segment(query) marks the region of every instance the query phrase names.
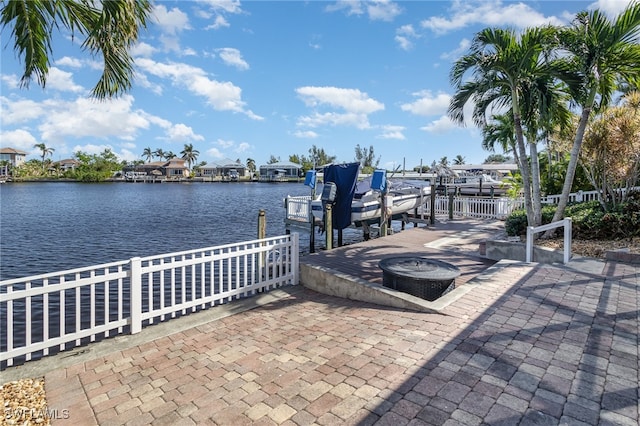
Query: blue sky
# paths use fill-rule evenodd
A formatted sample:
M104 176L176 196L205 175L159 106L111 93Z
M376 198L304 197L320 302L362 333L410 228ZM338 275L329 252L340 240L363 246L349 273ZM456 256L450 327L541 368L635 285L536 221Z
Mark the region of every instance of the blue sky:
M78 39L72 41L68 33L55 36L54 55L45 91L32 82L28 89L18 87L22 66L7 39L8 30L2 30L0 117L0 145L30 152L29 158L39 158L39 151L32 146L41 142L54 149L53 160L70 159L77 150L96 154L110 147L122 160L140 160L145 147L178 153L190 142L199 153L198 161L219 162L224 159L254 159L258 165L265 164L272 155L286 162L291 154L306 155L313 144L342 163L354 161L356 144L365 149L372 145L381 167L392 168L405 164L407 169L462 154L468 164L480 164L490 153L482 150L480 131L472 125L458 127L445 116L452 90L448 77L452 64L468 47L475 33L488 26L520 28L546 23L567 24L578 11L598 8L615 17L631 0L569 1L352 1L156 1L153 19L134 50L137 74L132 92L114 101L98 102L87 97L99 77L101 63L81 50Z

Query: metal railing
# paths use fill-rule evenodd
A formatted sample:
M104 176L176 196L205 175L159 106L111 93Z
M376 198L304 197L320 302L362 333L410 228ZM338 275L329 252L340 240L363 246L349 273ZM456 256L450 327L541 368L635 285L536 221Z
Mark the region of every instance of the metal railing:
M11 366L16 362L26 361L120 334L140 332L144 326L164 321L284 285L299 284L299 246L298 233L288 235L201 249L158 255L15 279L0 281L0 367Z
M572 227L572 218L565 218L563 220L535 227L531 226L527 227L526 246L526 252L525 259L527 263L532 262L533 258L533 254L534 238L535 234L560 227L564 227L563 258L563 263L567 264L571 257Z

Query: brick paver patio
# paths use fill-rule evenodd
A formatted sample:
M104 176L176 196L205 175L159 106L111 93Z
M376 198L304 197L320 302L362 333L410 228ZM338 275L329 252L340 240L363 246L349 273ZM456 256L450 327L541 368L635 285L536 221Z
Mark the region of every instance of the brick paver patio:
M639 424L639 370L638 339L640 319L640 266L607 262L601 274L591 274L564 267L502 262L477 278L481 284L437 315L398 310L326 296L301 288L285 299L103 357L46 373L46 390L50 409L69 410L69 419L54 420L54 424L152 424L161 425L189 424L388 425L418 424L474 425Z

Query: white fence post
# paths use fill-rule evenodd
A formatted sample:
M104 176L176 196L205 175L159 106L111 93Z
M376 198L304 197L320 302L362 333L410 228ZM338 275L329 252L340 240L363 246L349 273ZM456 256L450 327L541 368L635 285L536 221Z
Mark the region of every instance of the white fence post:
M563 260L565 265L569 262L571 254L572 230L572 218L564 218L564 255Z
M532 226L528 226L527 228L526 239L526 252L525 261L529 264L532 260L533 254L533 237L535 232L533 231L536 229Z
M141 332L142 328L142 276L141 257L136 257L131 259L130 271L131 275L130 280L130 302L131 334L135 334Z
M296 232L292 234L291 238L292 244L291 250L292 252L291 266L293 269L293 285L299 285L299 248L300 250L299 243L299 233Z

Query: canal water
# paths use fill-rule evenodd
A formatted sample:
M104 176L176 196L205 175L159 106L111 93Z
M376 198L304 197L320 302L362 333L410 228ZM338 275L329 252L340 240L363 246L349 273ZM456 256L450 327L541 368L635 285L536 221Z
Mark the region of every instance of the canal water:
M265 210L267 223L267 237L285 234L283 199L287 196L310 195L310 189L301 183L176 183L154 184L132 183L109 183L93 184L52 182L48 183L13 183L0 185L0 280L27 276L152 255L207 247L256 239L259 209ZM308 251L308 233L302 233L301 243Z

